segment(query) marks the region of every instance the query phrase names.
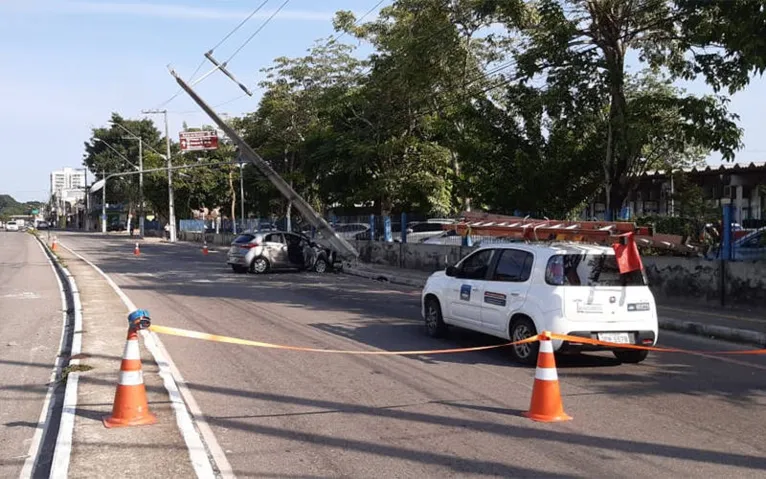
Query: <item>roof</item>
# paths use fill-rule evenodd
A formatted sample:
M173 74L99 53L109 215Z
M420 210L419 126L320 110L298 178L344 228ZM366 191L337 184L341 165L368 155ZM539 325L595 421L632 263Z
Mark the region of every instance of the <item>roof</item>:
M688 173L717 173L745 171L756 171L761 170L766 171L766 161L761 162L739 163L723 163L717 166L709 165L702 167L683 168L675 171L682 171ZM666 176L671 172L668 170L651 170L645 172L641 177L650 176Z
M532 252L544 252L550 254L600 254L614 255L613 247L592 244L571 242L534 243L516 242L511 243L496 243L483 245L478 249L520 249Z

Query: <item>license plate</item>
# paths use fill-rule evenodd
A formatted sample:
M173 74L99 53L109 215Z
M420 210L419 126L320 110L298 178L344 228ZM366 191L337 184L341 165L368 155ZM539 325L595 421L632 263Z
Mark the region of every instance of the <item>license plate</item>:
M629 333L598 333L598 340L602 341L619 344L632 344L631 338Z

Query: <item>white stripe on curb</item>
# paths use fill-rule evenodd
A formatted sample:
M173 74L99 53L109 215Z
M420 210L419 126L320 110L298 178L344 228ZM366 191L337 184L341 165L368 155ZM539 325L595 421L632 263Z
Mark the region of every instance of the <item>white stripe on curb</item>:
M77 403L77 396L79 373L75 372L70 372L67 377L66 387L64 397L58 434L55 443L53 459L51 464L50 477L67 477L71 457L72 441ZM82 306L76 281L67 268L62 265L56 260L57 265L66 277L72 297L74 318L74 326L72 334L72 342L69 356L75 356L81 353L82 337ZM79 365L79 359L70 359L69 366Z
M49 384L35 431L23 466L20 475L20 479L30 479L37 463L40 447L50 424L50 419L54 409L55 403L55 399L53 393L56 387L56 380L60 373L63 362L62 353L63 348L66 342L66 327L68 323L67 300L64 287L55 265L53 263L48 255L47 251L39 237L35 237L39 248L45 257L53 273L59 288L62 308L62 324L59 345L53 369L49 378Z
M141 334L158 367L170 400L175 413L178 426L186 443L192 464L198 477L203 478L214 478L213 463L217 468L221 478L234 478L233 470L225 455L194 398L185 383L178 369L171 359L159 337L153 331L141 330ZM89 265L102 276L122 300L129 313L138 309L131 300L107 274L92 262L63 244L58 244Z
M126 343L122 359L127 360L140 360L140 351L138 341L137 339L126 340Z
M554 368L541 368L537 367L535 374L535 380L552 381L558 381L557 370Z
M120 371L119 380L119 385L128 386L135 386L143 384L143 376L142 371Z

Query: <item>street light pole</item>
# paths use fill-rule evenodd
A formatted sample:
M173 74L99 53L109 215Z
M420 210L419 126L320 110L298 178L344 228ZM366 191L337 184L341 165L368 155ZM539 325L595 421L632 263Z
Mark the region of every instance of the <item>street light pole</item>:
M140 204L139 231L139 235L142 239L144 236L144 217L145 213L144 208L144 200L143 177L143 142L141 138L142 137L138 137L139 145L139 168L140 172L139 177L139 192Z
M119 123L112 122L113 125L118 127L129 134L131 139L138 140L139 144L139 190L140 188L139 195L139 236L144 238L144 202L143 179L143 142L141 137L135 134Z
M168 173L168 188L169 212L168 216L169 230L169 242L176 242L176 223L174 205L174 193L172 179L171 140L170 142L167 109L164 110L143 110L142 113L147 114L157 114L162 113L164 116L164 121L166 141L166 154Z
M243 169L245 165L244 163L240 163L240 186L241 208L241 220L243 223L243 232L245 231L244 227L245 221L245 203L243 183Z
M107 234L107 230L106 219L107 221L106 212L106 175L105 171L102 171L102 175L104 180L104 184L102 187L102 206L101 225L101 229L103 234Z

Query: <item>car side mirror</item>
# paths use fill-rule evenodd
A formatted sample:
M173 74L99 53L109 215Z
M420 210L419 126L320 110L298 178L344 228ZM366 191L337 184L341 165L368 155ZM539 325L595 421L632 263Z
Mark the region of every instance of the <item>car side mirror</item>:
M448 265L445 271L445 274L450 277L456 277L457 275L458 270L457 269L455 266L450 265L449 267Z

